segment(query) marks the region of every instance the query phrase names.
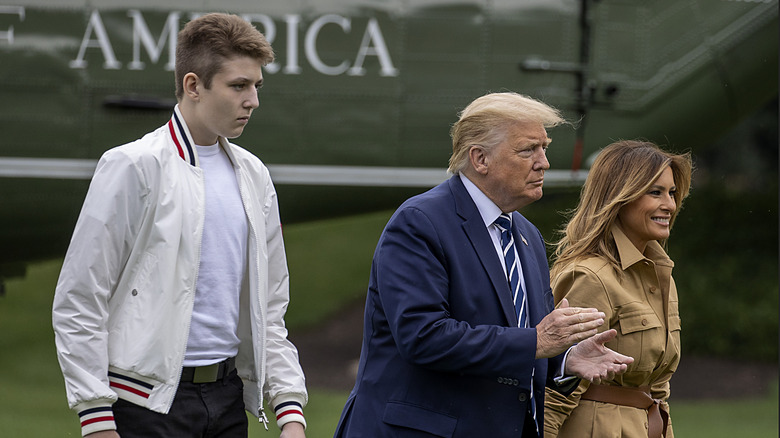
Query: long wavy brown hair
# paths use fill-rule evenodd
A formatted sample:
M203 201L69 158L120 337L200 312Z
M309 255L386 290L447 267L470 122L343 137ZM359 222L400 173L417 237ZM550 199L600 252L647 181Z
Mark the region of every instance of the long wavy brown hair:
M554 263L551 271L552 279L569 264L589 256L601 256L609 261L617 273L621 272L616 245L610 230L615 222L622 207L644 195L667 167L672 169L676 190L673 194L677 207L671 216L670 229L682 206L683 200L688 196L691 184L692 164L690 153L678 154L666 152L650 141L620 140L607 146L600 152L590 169L587 179L582 188L579 203L575 209L566 213L570 220L559 232L563 237L555 244ZM660 244L665 245L665 240Z

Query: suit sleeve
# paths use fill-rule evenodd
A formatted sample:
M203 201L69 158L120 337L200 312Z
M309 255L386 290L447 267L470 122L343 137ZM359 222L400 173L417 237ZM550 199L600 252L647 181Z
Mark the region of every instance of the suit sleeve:
M509 328L493 324L474 325L452 318L450 311L450 288L465 286L450 284L447 260L458 255L444 250L437 228L425 213L411 206L398 211L388 224L379 243L375 257L375 272L377 292L388 321L393 337L402 357L411 363L434 370L488 376L512 376L524 382L530 381L535 359L536 341L536 329ZM478 271L482 267L474 265L475 275L485 275ZM490 290L473 293L494 293ZM474 251L465 246L462 251Z

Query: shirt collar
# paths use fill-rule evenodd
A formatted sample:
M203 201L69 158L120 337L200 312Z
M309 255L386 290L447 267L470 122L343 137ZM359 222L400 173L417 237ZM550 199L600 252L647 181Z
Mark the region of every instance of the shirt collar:
M486 227L492 225L502 212L500 208L483 193L477 186L461 173L460 172L459 176L471 198L474 201Z
M645 260L649 260L658 265L673 266L674 264L657 241L649 241L646 248L646 255L639 252L639 251L625 234L623 230L615 223L611 229L612 234L615 241L622 269L625 270L636 263Z

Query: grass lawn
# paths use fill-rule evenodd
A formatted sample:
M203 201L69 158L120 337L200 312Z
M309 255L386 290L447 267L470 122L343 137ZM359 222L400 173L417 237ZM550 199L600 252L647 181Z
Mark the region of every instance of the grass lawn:
M55 260L31 265L25 278L7 281L7 295L0 298L0 422L0 437L21 438L56 437L80 437L80 432L75 414L68 410L61 373L55 355L51 322L51 303L61 260ZM292 329L313 324L342 305L363 294L374 246L389 213L385 212L364 216L284 227L292 276L293 302L289 309L297 316L289 321ZM678 438L704 438L733 437L766 438L778 436L778 396L776 384L771 395L748 400L674 401L672 405L675 432ZM309 438L331 437L348 393L310 389L310 402L305 411L310 426L307 432ZM279 436L276 428L267 434L255 419L250 424L250 437Z

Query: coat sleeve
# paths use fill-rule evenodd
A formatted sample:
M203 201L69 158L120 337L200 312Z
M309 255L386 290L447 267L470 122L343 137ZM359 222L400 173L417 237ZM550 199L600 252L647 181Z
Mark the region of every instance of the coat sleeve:
M571 307L593 307L605 313L605 321L610 321L613 315L612 306L608 299L605 286L594 272L585 268L577 268L562 272L553 282L552 286L554 298L557 306L563 298L567 298ZM574 409L578 406L581 396L590 385L590 381L582 380L577 388L569 395L562 394L549 388L546 389L544 422L545 436L556 437L560 428ZM606 323L598 329L601 333L608 329L610 324Z
M536 329L504 327L496 324L473 325L452 317L450 311L451 291L457 289L463 294L476 284L450 284L448 259L462 256L450 250L445 250L438 229L424 211L408 206L399 210L389 222L377 247L374 264L375 287L397 347L402 357L409 362L432 370L488 376L512 376L523 382L530 382L534 364L536 345ZM469 247L462 247L460 251L474 251ZM473 293L494 293L492 289ZM475 272L482 267L475 265Z
M302 410L308 399L303 371L300 365L297 349L289 339L284 319L289 302L289 277L276 192L269 177L266 189L266 206L268 210L265 227L268 256L268 298L266 314L266 351L267 355L265 375L264 390L271 406L275 411L279 428L291 421L296 421L306 425Z
M143 216L148 194L144 176L125 154L115 149L106 152L99 162L92 180L65 257L54 295L52 318L58 359L63 373L69 406L80 413L91 408L107 408L117 399L116 395L109 387L108 377L107 326L109 301L121 276Z

